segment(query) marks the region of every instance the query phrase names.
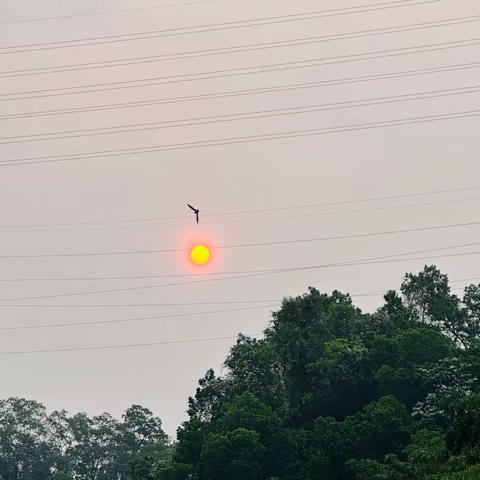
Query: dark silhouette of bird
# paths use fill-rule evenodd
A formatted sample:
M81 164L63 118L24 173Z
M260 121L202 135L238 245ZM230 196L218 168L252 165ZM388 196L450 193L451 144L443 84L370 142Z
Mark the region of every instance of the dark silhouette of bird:
M186 205L195 213L196 222L198 225L199 221L199 216L200 210L196 208L189 204Z

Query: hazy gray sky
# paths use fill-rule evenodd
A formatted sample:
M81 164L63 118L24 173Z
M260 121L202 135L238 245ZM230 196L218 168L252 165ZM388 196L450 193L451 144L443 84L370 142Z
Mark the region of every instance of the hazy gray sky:
M478 157L479 118L473 118L260 142L0 168L0 222L1 226L85 222L188 215L185 219L145 222L134 225L170 224L162 227L100 229L98 225L35 232L0 231L0 255L15 255L183 248L192 240L206 240L215 245L265 242L479 221L477 190L381 202L207 218L209 214L234 210L259 209L346 200L476 185L480 172ZM197 95L449 66L479 61L480 48L474 45L407 55L279 71L79 94L16 100L2 94L179 75L422 46L478 38L478 22L382 35L252 51L67 72L0 78L0 115ZM233 340L129 349L0 356L1 396L23 396L44 402L49 409L119 414L132 403L141 403L159 415L170 435L185 417L186 399L208 367L219 369ZM420 269L426 261L417 261L293 272L277 275L110 293L10 302L19 305L55 304L51 307L0 306L1 327L104 320L205 311L253 305L216 305L165 307L114 306L120 304L194 302L276 299L304 292L309 285L328 291L334 288L357 294L398 287L403 273ZM373 0L284 0L230 0L110 14L27 22L21 20L192 2L176 0L126 1L4 0L0 1L0 45L5 47L193 26L381 3ZM480 15L480 6L476 0L442 0L435 2L376 11L241 28L96 45L0 55L0 72L169 54L367 30ZM88 129L297 107L480 85L480 67L439 73L332 86L101 111L17 119L0 119L0 137ZM356 124L480 109L480 92L421 100L238 121L106 135L0 145L2 160L190 142ZM269 322L269 306L255 310L119 324L2 331L0 352L184 340L261 332ZM252 270L314 265L454 245L478 240L479 226L302 244L218 250L207 272ZM0 279L191 274L181 253L83 257L0 258ZM1 299L171 283L171 279L151 279L24 282L0 282ZM434 260L453 279L480 276L480 257L468 256ZM453 199L469 201L409 208L325 215L319 213ZM356 303L369 312L381 304L381 296L354 297ZM194 226L184 205L188 202L201 206L203 223ZM112 304L108 307L81 307L94 304ZM455 252L475 251L473 246Z

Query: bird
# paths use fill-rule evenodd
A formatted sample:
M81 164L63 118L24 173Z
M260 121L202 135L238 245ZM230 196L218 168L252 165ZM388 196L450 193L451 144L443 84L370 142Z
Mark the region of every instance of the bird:
M189 204L186 205L195 213L196 222L198 225L199 221L199 216L200 210L196 208Z

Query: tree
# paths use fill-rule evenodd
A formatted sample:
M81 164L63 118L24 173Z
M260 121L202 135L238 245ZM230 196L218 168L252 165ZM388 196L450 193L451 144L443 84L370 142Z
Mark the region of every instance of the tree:
M202 420L209 421L214 419L218 412L221 404L225 399L228 399L229 387L228 382L221 378L217 378L213 369L209 369L203 378L200 379L198 383L199 385L196 391L195 397L190 397L188 401L189 406L188 413L191 417L196 417Z
M243 392L251 393L283 415L288 413L288 403L282 367L279 357L271 342L264 340L259 340L240 335L235 346L233 346L224 364L228 369L228 377L232 393L237 395Z
M156 480L159 478L169 478L165 473L171 464L172 448L164 442L158 442L158 443L144 447L130 458L129 465L129 473L128 477L131 477L131 480ZM172 480L176 477L171 477Z
M133 404L119 420L107 414L90 417L84 413L70 417L64 410L47 415L43 405L20 399L9 399L0 403L0 480L265 480L471 480L480 478L480 286L468 286L461 300L450 292L448 278L435 267L426 267L422 272L406 275L401 288L402 296L391 290L384 297L384 304L372 314L363 313L353 305L350 296L336 291L328 295L312 288L304 295L285 299L260 341L240 334L225 362L226 372L220 378L210 369L200 380L194 396L189 399L188 418L177 431L177 442L169 443L158 418L148 409Z
M476 462L480 462L480 394L466 394L447 405L447 413L450 418L450 425L447 431L446 440L447 449L454 454L459 454L466 451L471 463Z
M138 461L139 458L153 458L155 466L167 460L167 437L162 428L161 420L153 415L151 411L138 405L133 405L126 410L122 417L122 422L118 423L116 428L113 457L114 470L111 472L118 478L127 478L131 471L131 465L132 461Z
M465 288L462 304L463 302L463 311L465 319L465 326L467 342L470 345L480 339L480 285L470 285Z
M361 318L361 312L352 306L350 297L335 290L332 295L322 294L317 290L310 287L307 294L294 298L284 299L281 310L273 313L273 321L265 333L267 340L275 350L283 367L285 387L289 400L292 416L300 423L310 420L304 418L302 408L304 397L309 391L309 376L306 369L307 365L317 360L324 350L325 344L329 341L339 337L349 339L353 338L355 333L355 321Z
M210 433L207 437L204 449L201 456L200 463L201 480L243 480L247 479L252 480L260 480L262 477L262 465L265 448L260 441L260 434L256 432L241 428L232 431L221 433Z
M310 417L325 416L332 416L338 419L342 419L346 416L354 413L374 399L376 395L376 390L373 384L374 380L369 367L369 354L367 349L361 341L339 338L326 343L324 353L316 361L306 365L306 371L310 378L309 392L304 396L304 403Z
M372 314L365 314L353 305L350 296L336 291L330 295L311 288L303 295L284 299L281 308L275 313L262 341L240 335L226 360L227 374L219 378L211 371L201 380L195 396L190 402L190 418L179 431L172 464L162 468L171 478L205 480L235 476L282 480L444 480L472 476L480 462L480 455L474 446L477 441L476 419L480 414L470 403L465 414L466 400L480 394L480 339L478 333L480 313L480 288L469 286L462 300L451 293L447 277L432 265L417 274L407 274L400 289L402 296L393 291L386 293L384 305ZM242 446L237 449L231 446L236 442Z
M37 480L54 478L54 472L59 453L52 438L48 423L48 417L44 406L36 402L18 398L12 398L0 401L0 477L4 480Z
M447 275L441 273L439 269L434 266L425 266L424 270L416 275L407 273L401 287L407 306L414 311L422 322L439 326L441 329L459 344L464 344L466 335L467 335L464 318L461 311L460 302L457 296L451 294Z

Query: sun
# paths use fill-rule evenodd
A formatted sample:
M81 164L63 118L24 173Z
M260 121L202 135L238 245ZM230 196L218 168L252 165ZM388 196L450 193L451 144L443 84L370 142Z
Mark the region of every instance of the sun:
M192 262L198 265L203 265L209 262L211 255L209 248L204 245L196 245L191 249L190 254L190 258Z

